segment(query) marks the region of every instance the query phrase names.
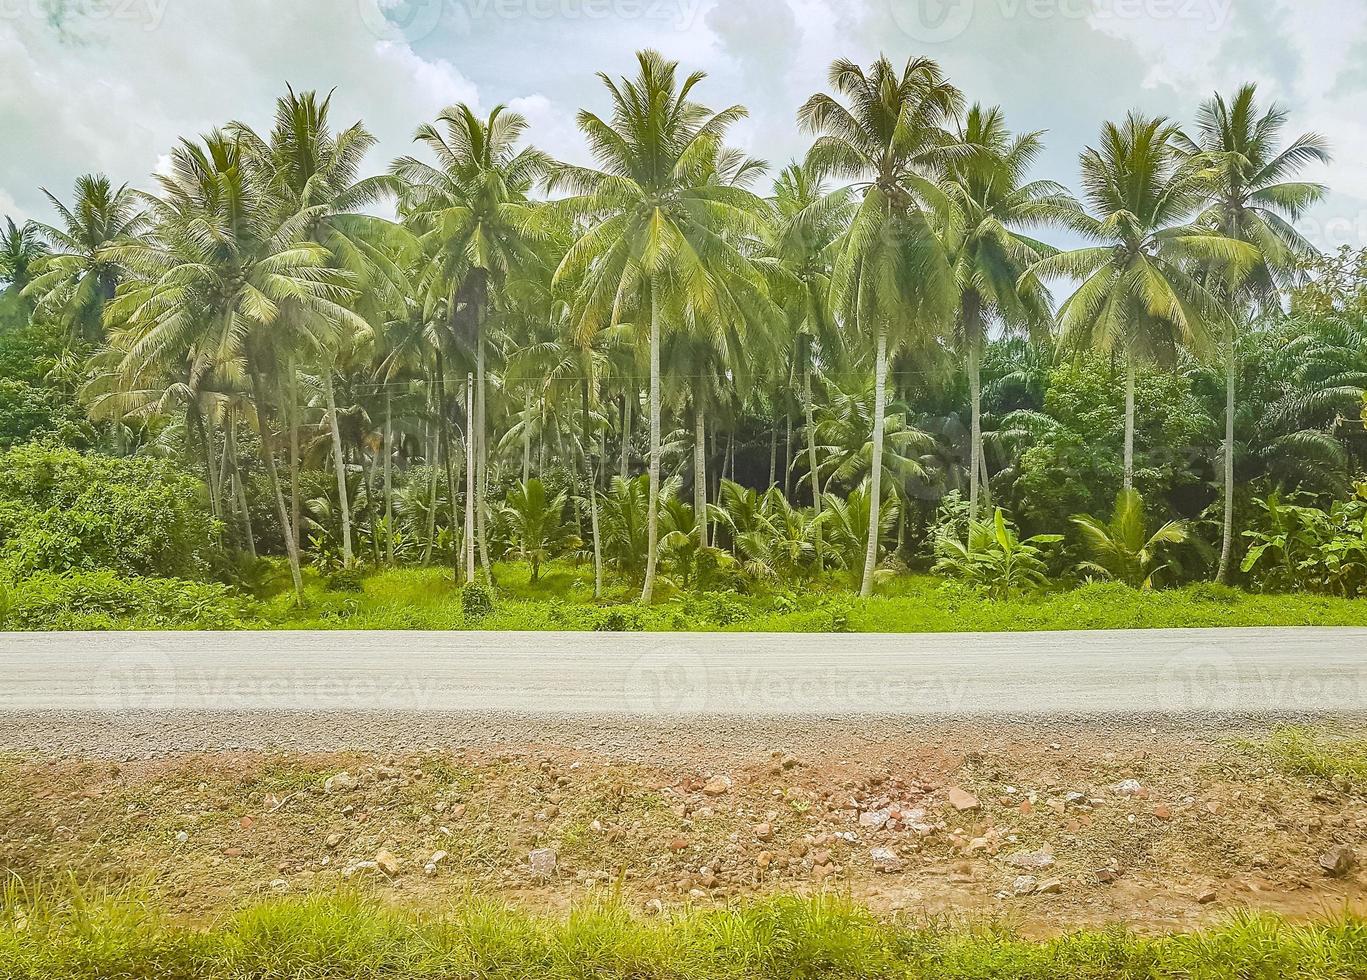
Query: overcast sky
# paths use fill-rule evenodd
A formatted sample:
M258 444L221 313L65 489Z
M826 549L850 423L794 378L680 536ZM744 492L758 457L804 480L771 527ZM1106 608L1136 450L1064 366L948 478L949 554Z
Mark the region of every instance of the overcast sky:
M176 139L238 118L265 129L283 87L336 89L334 124L363 119L382 142L368 162L375 172L408 148L414 128L452 102L509 103L531 119L533 140L561 159L586 159L572 119L579 106L605 110L607 99L595 72L630 73L635 50L649 46L709 74L697 97L715 108L741 101L752 113L734 140L778 167L801 154L808 138L794 124L796 106L823 85L832 58L934 56L971 100L1003 104L1013 128L1049 130L1039 173L1075 187L1078 151L1094 139L1101 123L1134 107L1189 120L1201 98L1251 80L1292 110L1292 130L1316 129L1331 140L1337 161L1314 176L1334 189L1304 226L1318 245L1367 243L1367 5L1360 0L212 0L0 0L0 213L49 219L40 185L65 198L76 175L94 170L143 187Z

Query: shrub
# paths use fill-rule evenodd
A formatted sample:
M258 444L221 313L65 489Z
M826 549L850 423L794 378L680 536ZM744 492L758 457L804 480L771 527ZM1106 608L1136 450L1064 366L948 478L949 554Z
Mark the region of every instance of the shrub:
M4 627L14 630L219 629L246 629L252 616L252 605L225 585L163 578L124 578L107 571L90 572L38 573L10 585L9 613L3 620Z
M484 585L473 582L464 587L461 591L461 602L463 614L467 620L477 621L489 615L493 610L493 597L491 591Z
M82 453L48 444L26 444L0 454L0 554L17 574L107 569L120 574L193 579L202 579L225 569L226 558L220 542L220 527L207 512L204 485L170 461L146 457L120 458Z
M620 609L613 609L602 615L594 626L594 630L600 632L633 632L643 630L643 624L638 612Z

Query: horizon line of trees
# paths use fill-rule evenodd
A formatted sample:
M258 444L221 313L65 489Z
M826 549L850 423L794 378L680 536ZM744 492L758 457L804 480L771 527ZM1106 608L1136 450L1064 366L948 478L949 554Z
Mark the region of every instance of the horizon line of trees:
M0 243L0 278L33 318L64 331L66 351L56 364L120 453L174 440L203 473L212 512L254 553L252 491L263 491L297 591L309 527L330 527L342 568L358 561L361 513L374 561L397 561L396 483L421 474L404 492L424 518L422 561L441 551L468 581L491 576L492 491L516 482L523 515L572 505L532 479L556 469L587 516L598 588L602 581L601 511L612 476L626 481L639 457L646 473L640 600L651 601L663 548L717 542L721 488L743 471L821 516L836 487L861 490L862 594L869 595L886 552L888 503L959 489L967 501L966 554L1006 467L991 468L988 451L1039 436L1042 378L1072 357L1112 364L1123 395L1119 493L1136 489L1139 383L1183 372L1224 389L1217 579L1229 581L1236 555L1236 453L1272 474L1267 446L1237 440L1241 412L1258 411L1257 430L1319 477L1348 470L1338 431L1347 399L1362 399L1361 335L1339 324L1338 350L1352 369L1307 377L1312 403L1240 405L1240 385L1268 352L1334 366L1332 330L1276 332L1291 297L1315 315L1333 315L1347 261L1322 258L1293 224L1326 190L1300 174L1330 154L1317 133L1285 138L1286 111L1259 103L1254 85L1202 103L1191 126L1131 112L1081 153L1081 199L1057 182L1033 178L1043 134L1010 132L1000 108L969 103L933 60L834 62L827 82L796 114L813 141L805 159L782 168L766 196L753 189L768 167L726 143L745 107L709 108L696 99L704 76L644 50L634 78L601 76L612 108L605 117L584 108L576 119L596 165L560 163L527 142L527 120L500 105L485 115L455 104L414 135L420 151L367 176L362 162L376 141L361 123L333 129L329 96L287 91L266 134L237 121L175 147L151 194L93 175L78 179L70 206L49 194L58 223L9 224ZM908 403L952 403L962 382L968 418L965 460ZM665 465L692 484L691 527L664 513ZM829 544L817 519L805 541L820 569ZM984 432L984 378L1002 415ZM1087 244L1060 250L1042 236L1062 232ZM753 457L767 437L767 484ZM1061 281L1073 289L1057 306L1049 285ZM391 201L396 220L368 213ZM309 477L330 469L326 492Z

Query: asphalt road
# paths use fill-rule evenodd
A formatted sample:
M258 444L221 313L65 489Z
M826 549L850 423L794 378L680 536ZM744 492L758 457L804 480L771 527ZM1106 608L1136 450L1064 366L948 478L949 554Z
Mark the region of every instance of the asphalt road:
M845 718L860 715L909 718L1149 715L1158 717L1367 715L1367 629L1261 628L1247 629L906 635L316 632L226 633L0 634L0 714L13 721L24 716L105 713L128 717L301 713L412 716L496 715L659 720L689 716L738 719L768 717Z

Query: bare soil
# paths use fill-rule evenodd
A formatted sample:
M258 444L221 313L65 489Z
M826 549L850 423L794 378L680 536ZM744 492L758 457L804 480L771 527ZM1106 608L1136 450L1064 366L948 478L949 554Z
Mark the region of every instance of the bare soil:
M544 910L561 910L596 895L618 893L640 910L729 901L766 893L837 889L886 914L1007 917L1029 934L1117 922L1145 931L1186 930L1248 907L1300 918L1367 906L1367 877L1360 868L1334 878L1318 858L1340 844L1367 860L1367 800L1342 785L1281 773L1258 747L1269 731L1256 725L1164 729L1095 722L903 725L887 720L794 727L777 721L730 732L703 725L665 731L554 728L463 731L432 748L191 752L170 748L100 757L71 743L61 755L14 744L0 762L0 871L31 886L73 875L91 889L139 888L186 915L223 911L268 896L356 887L405 905L424 906L474 891ZM535 877L529 855L553 849L557 866L549 877Z

